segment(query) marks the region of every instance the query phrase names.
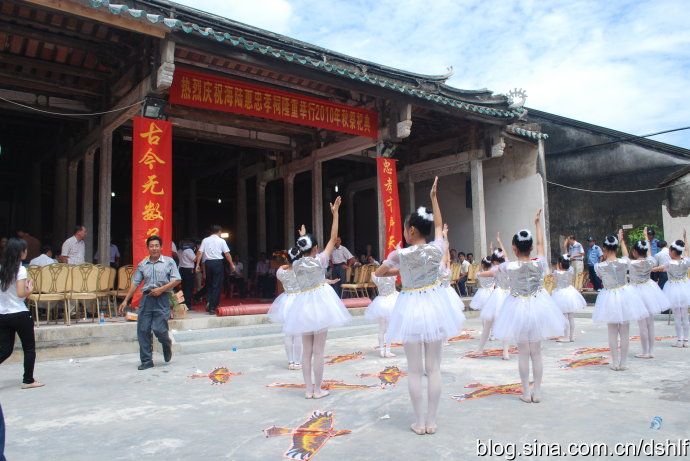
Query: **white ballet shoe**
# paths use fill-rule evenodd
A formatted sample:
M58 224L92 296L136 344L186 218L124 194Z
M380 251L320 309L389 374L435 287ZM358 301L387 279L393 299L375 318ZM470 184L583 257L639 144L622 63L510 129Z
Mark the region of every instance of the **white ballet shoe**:
M652 358L650 354L649 354L640 353L635 355L636 358L648 359Z
M425 435L426 433L426 428L418 428L413 423L410 427L410 428L415 434L420 435Z
M534 390L531 397L531 401L534 403L540 403L541 401L541 396L540 392L534 392Z
M380 352L380 356L381 358L385 358L386 355L384 350L381 350Z
M672 347L681 348L683 347L683 342L680 340L679 340L674 344L673 343Z
M612 364L608 366L610 367L609 368L614 371L619 371L618 366Z
M294 370L294 365L291 361L288 365L288 369L290 370Z
M317 393L316 392L314 393L312 398L315 399L320 399L330 395L330 392L326 390L322 390L321 392Z
M561 343L571 342L573 340L570 340L564 337L560 338L555 341Z
M509 359L510 361L510 357L509 354L505 354L502 356L502 360L508 361Z
M530 396L520 395L519 398L522 401L526 403L532 403L532 397Z
M630 368L626 365L619 365L617 371L624 371L629 369Z
M690 347L688 343L688 340L684 340L682 346L683 348L687 348Z
M386 351L385 356L385 358L392 358L398 356L390 351Z
M302 368L301 364L297 363L294 363L293 366L293 370L301 370Z
M433 426L427 426L425 429L426 434L430 434L428 435L434 434L436 433L437 427L436 425L431 425Z

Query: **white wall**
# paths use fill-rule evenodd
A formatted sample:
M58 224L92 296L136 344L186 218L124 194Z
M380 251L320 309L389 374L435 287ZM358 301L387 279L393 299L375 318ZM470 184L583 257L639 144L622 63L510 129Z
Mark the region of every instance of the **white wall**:
M665 204L662 204L663 230L663 234L665 239L669 244L678 239L682 239L684 229L685 230L690 233L690 216L680 217L675 218L670 215Z
M449 225L449 237L450 247L466 253L473 252L474 240L472 220L472 208L466 208L465 185L470 176L466 174L454 174L439 178L439 188L438 192L439 202L444 221ZM415 198L416 206L427 206L430 210L431 204L429 195L433 180L415 183Z
M487 238L488 242L495 241L496 232L500 232L503 243L510 249L512 237L518 230L526 228L535 233L534 218L537 210L544 207L544 198L542 177L536 173L537 150L536 146L514 143L514 149L506 149L503 157L488 160L484 162L484 182Z

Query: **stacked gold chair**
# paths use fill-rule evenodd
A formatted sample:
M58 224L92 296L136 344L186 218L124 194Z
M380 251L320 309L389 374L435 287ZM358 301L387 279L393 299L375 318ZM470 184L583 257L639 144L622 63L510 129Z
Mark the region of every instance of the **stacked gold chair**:
M476 291L478 283L477 276L478 268L478 264L471 264L468 270L467 279L465 283L466 291L468 296L470 296Z
M375 283L373 283L371 276L375 271L378 266L373 264L365 265L366 274L363 279L363 287L364 293L366 297L370 297L372 300L377 294L377 288ZM373 298L369 293L369 290L372 290L373 294Z
M109 317L112 317L112 313L109 294L111 288L110 282L111 274L111 270L113 270L110 266L102 265L95 265L98 274L97 293L98 298L99 302L104 299L106 305L107 305ZM114 281L114 274L113 276L113 283ZM99 314L100 316L100 309Z
M109 294L115 307L115 312L117 312L118 300L120 299L124 299L131 286L134 269L134 265L127 265L125 266L121 266L117 271L117 289L110 290Z
M556 285L555 280L553 274L549 274L545 276L544 281L544 286L548 293L551 294L553 290L554 290Z
M358 298L359 294L359 289L363 288L364 281L365 281L364 277L366 274L366 266L358 266L354 268L354 274L352 283L345 283L341 284L341 298L345 298L344 297L347 292L350 298L353 295Z
M585 276L585 272L579 272L575 278L575 288L580 292L582 292L584 287Z
M34 291L29 295L28 300L28 304L31 311L31 305L33 300L33 305L35 313L34 319L36 327L40 326L39 325L39 312L38 303L39 295L41 288L41 267L33 265L27 268L28 280L32 281L34 287Z
M64 318L65 324L70 325L70 320L69 309L67 300L69 273L69 266L66 264L57 263L38 268L37 282L35 286L34 291L29 297L29 307L33 303L36 313L35 321L37 326L39 322L38 311L38 303L47 303L46 316L47 323L50 322L52 303L57 302L63 302ZM56 311L55 319L57 324L58 315Z
M77 318L79 318L79 303L81 300L83 308L84 318L87 319L87 313L86 302L90 301L92 304L92 322L97 317L93 315L93 304L95 303L97 312L100 313L99 296L98 292L99 288L99 270L94 264L81 264L79 265L70 266L70 280L68 296L68 302L76 301Z
M459 295L460 293L458 284L460 277L461 269L461 265L457 263L452 263L451 266L451 277L450 286L454 288Z

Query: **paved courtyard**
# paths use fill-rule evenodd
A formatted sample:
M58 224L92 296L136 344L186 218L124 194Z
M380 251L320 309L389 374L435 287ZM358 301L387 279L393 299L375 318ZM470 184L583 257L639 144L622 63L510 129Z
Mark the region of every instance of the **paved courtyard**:
M97 358L38 362L35 375L47 385L41 389L19 390L21 365L5 364L0 367L0 397L7 424L6 455L9 461L52 460L62 461L105 460L279 460L292 443L290 435L265 439L262 429L274 426L297 428L315 409L327 410L335 413L335 429L349 429L353 433L330 439L313 459L320 460L451 460L476 459L478 442L559 444L604 442L612 448L617 443L676 440L690 437L690 349L675 349L670 338L659 342L654 361L631 358L640 349L639 341L631 343L630 370L616 373L603 364L563 369L561 359L575 359L606 354L573 355L578 347L606 347L606 328L578 318L576 342L563 344L550 341L544 344L545 375L542 404L524 404L514 395L497 394L457 401L451 397L476 391L475 396L491 394L491 390L464 387L473 383L494 386L519 382L516 355L506 362L497 357L463 358L464 354L476 347L477 339L462 340L445 347L442 367L444 382L437 434L418 437L408 429L413 419L404 376L396 387L335 390L323 400L305 400L301 389L266 387L272 383L301 383L301 371L287 371L282 346L173 357L171 364L161 364L163 358L156 353L157 367L137 372L138 356L129 354ZM405 369L404 352L398 347L396 359L380 359L374 349L375 335L329 340L326 353L334 355L363 351L365 358L326 366L325 378L355 385L377 385L379 378L357 376L377 373L389 364ZM242 375L231 376L228 383L213 385L207 377L191 378L220 366ZM673 328L657 321L657 336L673 336ZM653 416L664 418L660 431L649 429ZM471 319L466 326L469 330L481 330L479 320ZM524 456L520 459L555 459L555 456ZM492 459L512 459L510 445L506 455ZM479 331L468 332L478 338Z

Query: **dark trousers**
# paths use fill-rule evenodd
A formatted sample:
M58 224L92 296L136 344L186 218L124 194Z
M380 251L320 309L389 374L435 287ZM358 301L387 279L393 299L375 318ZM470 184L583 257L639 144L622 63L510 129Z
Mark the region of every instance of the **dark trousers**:
M229 294L231 289L233 285L237 287L240 298L244 298L246 290L245 282L244 278L240 277L230 276L226 278L226 291L225 289L226 294Z
M274 279L270 275L267 274L263 275L257 275L257 283L261 298L272 298L275 292L275 288Z
M334 264L332 268L331 276L335 279L341 279L331 287L337 292L338 297L342 297L342 286L341 288L342 283L346 283L345 279L346 275L346 266L342 264Z
M208 260L205 262L206 276L207 298L208 310L213 313L219 304L224 272L223 260L218 259L216 260Z
M659 286L662 290L664 286L668 280L668 274L665 272L654 272L652 273L651 274L651 279L655 281Z
M171 341L168 334L168 321L170 314L170 301L167 293L164 293L157 297L151 296L143 296L138 312L137 331L138 340L140 348L140 358L142 364L152 362L153 343L152 332L165 349L171 347Z
M31 315L29 311L23 311L23 312L7 314L0 314L0 363L4 362L11 355L13 351L15 340L15 332L19 337L21 342L24 355L24 368L23 383L30 384L34 382L33 374L36 355L35 348L34 325Z
M599 290L603 288L602 282L600 278L596 274L594 266L590 265L588 265L589 275L591 283L592 282L594 290Z
M193 297L195 278L194 269L190 268L179 268L180 273L182 281L182 288L185 300L186 305L191 309L193 302Z
M458 280L458 285L460 292L461 296L467 296L466 286L467 276L467 275L462 275Z
M6 459L4 455L5 441L5 426L4 415L2 411L2 407L0 405L0 461L6 461Z

